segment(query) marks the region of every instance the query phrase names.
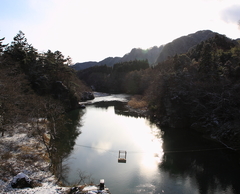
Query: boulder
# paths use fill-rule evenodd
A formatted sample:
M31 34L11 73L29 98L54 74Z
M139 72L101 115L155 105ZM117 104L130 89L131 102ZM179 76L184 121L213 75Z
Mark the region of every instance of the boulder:
M32 188L32 182L28 176L26 174L22 173L18 173L13 179L11 182L11 186L14 188L23 188L28 187Z

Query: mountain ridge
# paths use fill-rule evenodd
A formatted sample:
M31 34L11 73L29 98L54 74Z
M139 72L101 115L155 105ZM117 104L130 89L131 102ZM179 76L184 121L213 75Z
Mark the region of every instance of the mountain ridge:
M201 42L206 40L218 34L218 33L214 32L210 30L201 30L194 33L189 34L175 39L171 42L159 46L154 46L147 49L135 48L133 48L130 52L126 54L122 57L108 57L99 62L93 61L85 62L81 63L77 63L71 66L73 69L77 70L81 70L94 66L98 65L98 66L102 65L113 66L114 64L124 62L136 60L148 60L150 66L156 65L156 64L165 60L170 56L174 56L176 54L182 54L187 52L187 51L195 46Z
M153 64L163 47L163 45L159 46L161 47L154 46L150 48L146 49L137 48L133 48L130 52L126 54L122 57L108 57L98 62L94 61L83 62L81 63L77 63L71 66L73 68L76 70L82 70L86 68L98 65L100 66L101 65L113 66L114 64L124 62L136 60L148 60L150 64Z
M210 30L201 30L203 31L198 31L194 33L186 35L187 36L182 36L178 38L173 40L173 41L166 44L161 52L160 52L158 57L155 63L163 62L165 60L170 56L174 56L176 54L182 54L187 52L192 48L201 42L206 40L218 34L219 33L213 32Z

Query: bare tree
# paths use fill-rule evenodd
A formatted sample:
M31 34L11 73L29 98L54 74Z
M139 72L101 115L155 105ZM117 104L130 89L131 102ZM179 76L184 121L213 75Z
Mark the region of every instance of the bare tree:
M78 170L79 182L78 180L77 185L85 184L86 182L89 183L93 183L94 182L92 178L90 177L93 175L89 174L86 174L83 170L82 172L79 168Z

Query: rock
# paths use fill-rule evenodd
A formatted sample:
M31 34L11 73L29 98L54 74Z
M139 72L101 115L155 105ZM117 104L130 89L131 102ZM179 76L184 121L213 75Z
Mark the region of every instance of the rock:
M80 189L77 187L72 187L69 192L69 194L75 194L80 193Z
M32 182L28 176L26 174L22 173L18 173L13 179L11 182L11 186L14 188L23 188L28 187L32 188Z

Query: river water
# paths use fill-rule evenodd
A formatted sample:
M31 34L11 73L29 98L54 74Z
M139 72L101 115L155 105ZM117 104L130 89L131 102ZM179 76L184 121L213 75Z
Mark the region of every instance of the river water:
M204 139L188 130L172 129L160 129L155 123L151 123L149 119L130 112L125 108L126 102L130 97L126 95L97 95L91 105L87 105L85 109L71 111L70 116L79 124L71 125L80 133L74 133L79 135L71 142L72 147L64 159L63 165L64 169L63 175L65 183L70 185L76 183L82 178L85 182L93 180L97 184L101 178L105 180L105 184L110 190L112 194L150 193L179 194L235 194L240 193L240 170L238 160L235 154L216 143ZM126 163L118 163L119 150L127 151Z

